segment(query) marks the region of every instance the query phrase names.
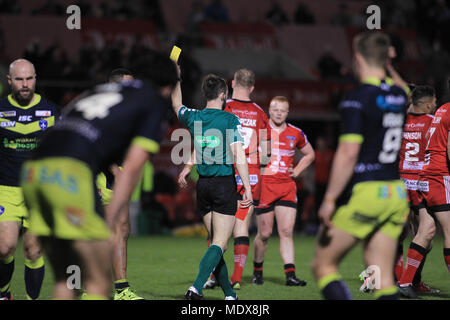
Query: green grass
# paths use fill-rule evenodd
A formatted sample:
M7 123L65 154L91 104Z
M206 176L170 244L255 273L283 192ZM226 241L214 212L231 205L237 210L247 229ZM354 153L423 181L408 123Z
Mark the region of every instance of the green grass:
M128 244L128 279L137 293L147 299L156 300L164 300L183 299L184 294L195 278L197 273L199 262L206 249L206 240L200 237L192 238L180 238L164 236L154 236L150 237L131 237ZM279 241L277 237L270 238L269 245L264 264L264 276L265 282L263 286L253 286L251 282L253 257L251 246L243 276L243 282L241 290L237 291L240 300L294 300L298 299L309 300L322 299L310 270L310 265L313 255L315 244L315 238L303 236L295 236L296 268L298 277L308 282L307 287L285 287L284 282L283 264L279 254ZM445 266L442 253L443 247L443 238L437 238L434 242L434 247L427 259L423 272L423 278L426 283L442 291L438 296L421 296L425 299L450 299L449 276ZM343 260L340 270L355 299L371 299L371 295L359 293L360 282L357 275L364 269L362 257L362 249L359 245ZM25 289L23 277L23 258L22 249L19 244L15 257L15 271L12 282L12 292L16 300L25 299ZM41 299L51 299L52 276L51 267L47 265L46 274L41 292ZM205 299L223 299L223 294L219 287L213 290L204 290ZM230 247L225 256L230 276L233 270L232 240ZM405 253L409 243L405 241Z

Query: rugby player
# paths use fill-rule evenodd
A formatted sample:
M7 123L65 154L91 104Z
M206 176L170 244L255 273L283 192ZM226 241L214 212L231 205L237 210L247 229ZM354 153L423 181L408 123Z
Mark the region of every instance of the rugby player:
M23 197L22 190L19 185L20 169L24 161L30 158L32 153L38 146L43 133L53 125L59 113L58 107L35 92L36 84L36 72L32 63L24 59L17 59L9 66L8 82L11 88L11 94L0 100L0 136L2 140L0 148L0 165L1 169L0 178L0 300L12 299L10 288L10 283L14 269L14 254L22 226L24 230L23 237L23 245L25 260L25 280L27 299L38 299L45 271L44 262L38 238L29 232L29 220Z
M121 212L117 223L111 231L112 251L112 265L114 281L114 300L144 300L131 289L126 275L127 267L127 243L130 232L129 203L123 207L123 211ZM107 171L103 172L98 175L96 184L101 198L102 204L105 206L109 205L113 192L113 187L116 175L120 174L120 169L115 163ZM117 68L110 73L109 82L118 83L125 81L130 81L134 79L131 71L123 68Z
M315 153L302 130L286 122L289 111L289 100L282 96L276 96L271 100L269 110L269 122L271 141L271 158L263 173L262 178L260 204L257 214L257 222L258 230L254 242L254 275L251 283L258 285L263 285L263 263L269 239L272 233L274 218L276 218L278 231L280 239L280 252L283 262L287 286L306 286L306 281L298 279L295 272L295 261L293 233L297 211L297 188L294 180L314 161ZM296 166L292 169L296 149L299 149L303 156Z
M319 211L319 217L322 222L318 236L312 269L320 290L325 299L337 300L352 299L351 294L338 272L339 263L351 249L360 241L364 241L364 258L367 266L374 266L380 277L374 295L375 299L399 299L393 273L397 243L409 213L409 208L404 184L400 179L398 171L398 155L401 145L403 127L407 106L407 96L409 88L396 86L391 78L387 77L385 68L389 58L390 41L388 36L380 32L368 32L357 35L353 41L355 74L362 83L346 95L340 103L340 110L342 114L342 130L330 177L330 181L323 201Z
M244 140L241 134L241 127L239 119L236 115L223 111L227 98L228 90L225 80L215 75L210 74L205 77L202 84L202 93L208 103L203 110L189 109L182 104L181 84L179 82L172 96L173 108L181 123L188 128L193 137L196 157L195 162L199 177L197 184L197 211L202 217L211 239L211 244L201 260L197 277L193 284L184 295L187 300L198 300L203 299L202 289L208 278L213 272L225 295L225 300L236 300L237 296L229 281L227 267L223 258L229 239L232 234L235 222L235 215L238 208L237 195L236 191L237 187L233 163L234 163L244 187L243 199L240 203L241 208L249 208L252 204L252 193L249 178L248 167L243 146Z
M154 53L140 58L135 65L136 77L143 80L137 80L120 83L108 83L96 86L69 104L65 110L63 118L43 140L32 160L25 163L22 170L21 184L30 214L30 231L38 235L53 268L55 279L53 297L57 299L75 299L75 291L67 286L67 266L79 266L86 294L81 299L108 299L111 292L111 279L110 268L111 264L110 231L116 224L124 206L126 206L141 174L141 170L151 153L158 153L161 134L161 125L166 109L170 104L170 96L178 78L176 69L170 58L158 53ZM95 176L123 159L123 171L116 177L113 196L105 214L95 186Z
M420 194L423 199L423 204L427 210L441 226L444 237L444 247L443 252L445 264L450 273L450 171L448 166L448 162L450 157L450 137L448 133L450 129L450 103L446 103L437 109L436 113L427 133L427 141L425 155L425 163L421 172L419 181L420 189ZM421 260L420 256L416 254L416 260ZM423 252L417 252L423 256Z
M425 285L421 280L421 271L425 262L426 255L431 249L431 242L436 232L436 228L434 220L432 216L428 214L427 210L421 206L419 192L420 188L419 179L419 175L422 169L424 163L425 149L427 141L426 134L433 119L433 115L436 109L436 98L434 89L429 86L417 86L412 92L411 99L412 101L411 112L408 113L404 127L402 146L400 150L400 155L399 170L401 179L405 182L412 214L418 216L419 224L416 235L412 241L408 250L406 267L401 274L396 274L401 295L407 297L416 297L415 291L424 292L435 292L435 290ZM403 260L403 254L399 259Z
M268 119L266 114L257 104L252 101L250 96L254 89L255 81L255 75L251 70L245 69L241 69L235 72L232 82L233 93L231 99L227 100L226 105L224 110L232 113L239 117L242 129L245 150L248 163L250 181L254 206L251 206L244 220L236 219L235 225L233 230L234 244L234 270L231 278L231 282L233 289L240 289L242 275L249 249L249 227L254 207L258 206L259 202L261 181L260 174L260 170L261 156L267 154L269 137L267 128L268 124ZM191 172L192 165L187 163L179 178L181 184L185 185L185 177ZM240 177L236 174L236 180L238 187L238 199L241 200L244 189ZM212 289L218 284L213 275L205 284L204 289Z

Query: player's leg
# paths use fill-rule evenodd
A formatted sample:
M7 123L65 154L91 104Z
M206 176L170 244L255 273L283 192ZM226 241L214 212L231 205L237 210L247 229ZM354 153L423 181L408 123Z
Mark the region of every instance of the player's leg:
M73 240L73 247L80 259L83 267L82 272L82 278L87 295L82 299L97 300L105 300L109 299L111 291L111 243L107 240Z
M343 281L338 271L338 267L340 262L345 256L358 242L357 238L335 227L327 228L322 225L319 230L318 235L314 258L312 264L312 270L317 283L324 298L328 300L348 300L352 298L349 290Z
M257 227L257 233L254 240L253 245L254 249L253 272L253 276L252 283L258 285L262 285L264 281L263 280L263 266L265 254L267 250L268 242L273 230L274 216L274 207L271 207L263 209L259 209L256 217Z
M25 262L25 271L24 275L27 295L27 298L33 300L37 299L39 296L45 274L45 270L43 254L40 242L37 236L34 235L27 231L23 235L22 242L23 240L23 246Z
M295 224L297 209L293 207L275 205L275 215L277 223L278 232L280 239L280 254L284 264L284 270L286 278L286 285L291 286L304 286L307 284L306 281L298 279L296 276L295 267L295 256L293 236L293 232Z
M234 245L234 269L233 274L231 278L231 282L234 289L240 289L241 278L248 254L249 250L249 228L251 220L252 215L254 211L254 206L251 206L249 210L247 215L244 220L236 219L233 231Z
M403 287L412 285L413 280L423 265L425 259L432 240L435 236L436 228L435 222L432 216L428 213L426 208L421 208L419 211L419 224L416 235L412 241L408 250L406 267L399 281L399 285Z
M364 254L364 258L367 266L371 267L379 273L373 276L379 276L379 282L375 296L376 299L391 300L399 298L392 271L394 265L397 245L397 240L385 234L381 231L377 231L365 244Z
M10 283L14 270L14 252L15 252L19 235L20 225L19 221L5 221L0 223L0 299L11 299L10 288Z
M450 211L443 211L439 212L435 212L435 215L438 221L441 226L444 236L444 247L443 251L445 263L448 270L450 273Z

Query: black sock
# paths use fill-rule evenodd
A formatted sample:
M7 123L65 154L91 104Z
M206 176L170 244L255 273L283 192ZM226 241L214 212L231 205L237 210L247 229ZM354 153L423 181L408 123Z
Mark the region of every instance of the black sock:
M14 257L11 257L5 261L1 261L0 264L0 291L1 289L0 296L2 297L7 295L5 294L9 291L10 281L11 281L14 270Z
M38 261L32 262L29 260L25 259L25 270L24 274L27 296L33 300L38 299L40 292L45 273L44 261L42 257L37 260Z
M293 264L285 264L284 266L284 270L286 277L287 278L291 277L295 277L295 265Z
M327 284L322 290L322 294L326 300L350 300L353 298L352 297L349 290L343 281L339 280L334 280Z
M129 287L129 284L127 280L119 280L114 282L114 287L117 292L120 292Z
M253 263L254 267L254 271L253 272L255 276L262 276L263 272L263 263L265 262L261 262L259 263L255 262Z

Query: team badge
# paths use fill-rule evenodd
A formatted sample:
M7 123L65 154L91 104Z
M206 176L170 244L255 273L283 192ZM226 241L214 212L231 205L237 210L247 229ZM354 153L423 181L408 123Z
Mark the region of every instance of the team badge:
M48 122L45 120L40 120L39 122L39 126L43 131L47 129L48 127Z

